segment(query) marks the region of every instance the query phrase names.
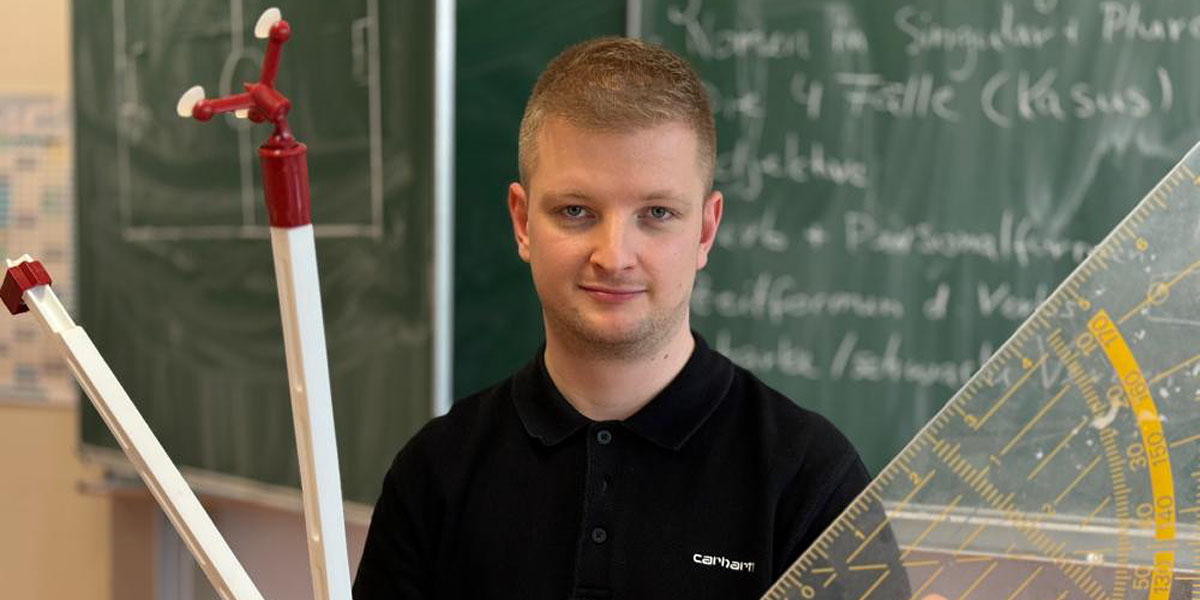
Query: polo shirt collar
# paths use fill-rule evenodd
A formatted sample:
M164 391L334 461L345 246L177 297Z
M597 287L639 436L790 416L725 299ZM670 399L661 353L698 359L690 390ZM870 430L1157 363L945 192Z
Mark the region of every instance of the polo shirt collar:
M728 359L709 348L701 336L693 331L695 347L687 362L673 380L643 408L623 422L625 427L636 434L664 448L678 451L707 420L727 394L733 381L734 367ZM541 346L533 360L514 376L512 391L517 412L528 434L550 447L559 444L592 421L577 411L561 394L550 379L544 363L545 346Z

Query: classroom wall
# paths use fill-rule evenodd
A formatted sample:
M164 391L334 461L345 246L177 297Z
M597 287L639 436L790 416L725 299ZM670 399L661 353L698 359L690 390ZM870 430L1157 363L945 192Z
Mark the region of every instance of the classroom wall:
M69 39L70 29L69 3L65 0L5 0L4 18L0 20L0 88L6 91L42 92L60 94L68 93L70 86Z
M110 529L112 503L109 497L79 493L79 483L99 478L99 469L82 464L75 451L77 417L71 407L46 408L15 406L0 406L0 513L0 597L30 599L74 598L104 600L110 598L112 533Z
M76 405L69 402L31 403L26 399L0 398L0 561L0 597L30 599L75 598L105 600L111 597L112 502L109 497L80 493L80 484L100 478L100 469L83 464L75 450L78 437ZM64 0L6 0L0 25L0 94L23 93L46 94L66 100L70 90L68 1Z

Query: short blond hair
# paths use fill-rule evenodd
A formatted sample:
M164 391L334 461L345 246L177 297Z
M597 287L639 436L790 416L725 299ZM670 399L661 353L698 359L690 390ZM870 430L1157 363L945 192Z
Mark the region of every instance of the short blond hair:
M538 79L527 103L520 127L518 143L518 158L521 181L526 187L537 163L536 140L541 128L549 116L561 117L577 127L602 131L630 131L669 122L683 122L697 135L700 166L705 177L706 190L711 190L715 160L716 138L714 120L706 90L694 71L686 61L660 46L629 38L604 37L570 46L549 63Z

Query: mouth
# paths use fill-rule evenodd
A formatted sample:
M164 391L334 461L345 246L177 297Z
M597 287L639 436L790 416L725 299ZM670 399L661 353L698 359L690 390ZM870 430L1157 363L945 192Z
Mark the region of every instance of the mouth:
M611 288L602 286L598 286L580 285L579 288L583 290L591 297L596 300L607 303L620 303L629 301L634 299L645 293L644 289Z

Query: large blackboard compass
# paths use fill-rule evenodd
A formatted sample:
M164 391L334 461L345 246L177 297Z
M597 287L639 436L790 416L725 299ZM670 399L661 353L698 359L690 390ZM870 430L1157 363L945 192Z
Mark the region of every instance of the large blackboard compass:
M1137 599L1200 598L1200 286L1200 149L1198 145L1167 175L967 383L763 597L770 599L927 597L934 594L948 599Z

